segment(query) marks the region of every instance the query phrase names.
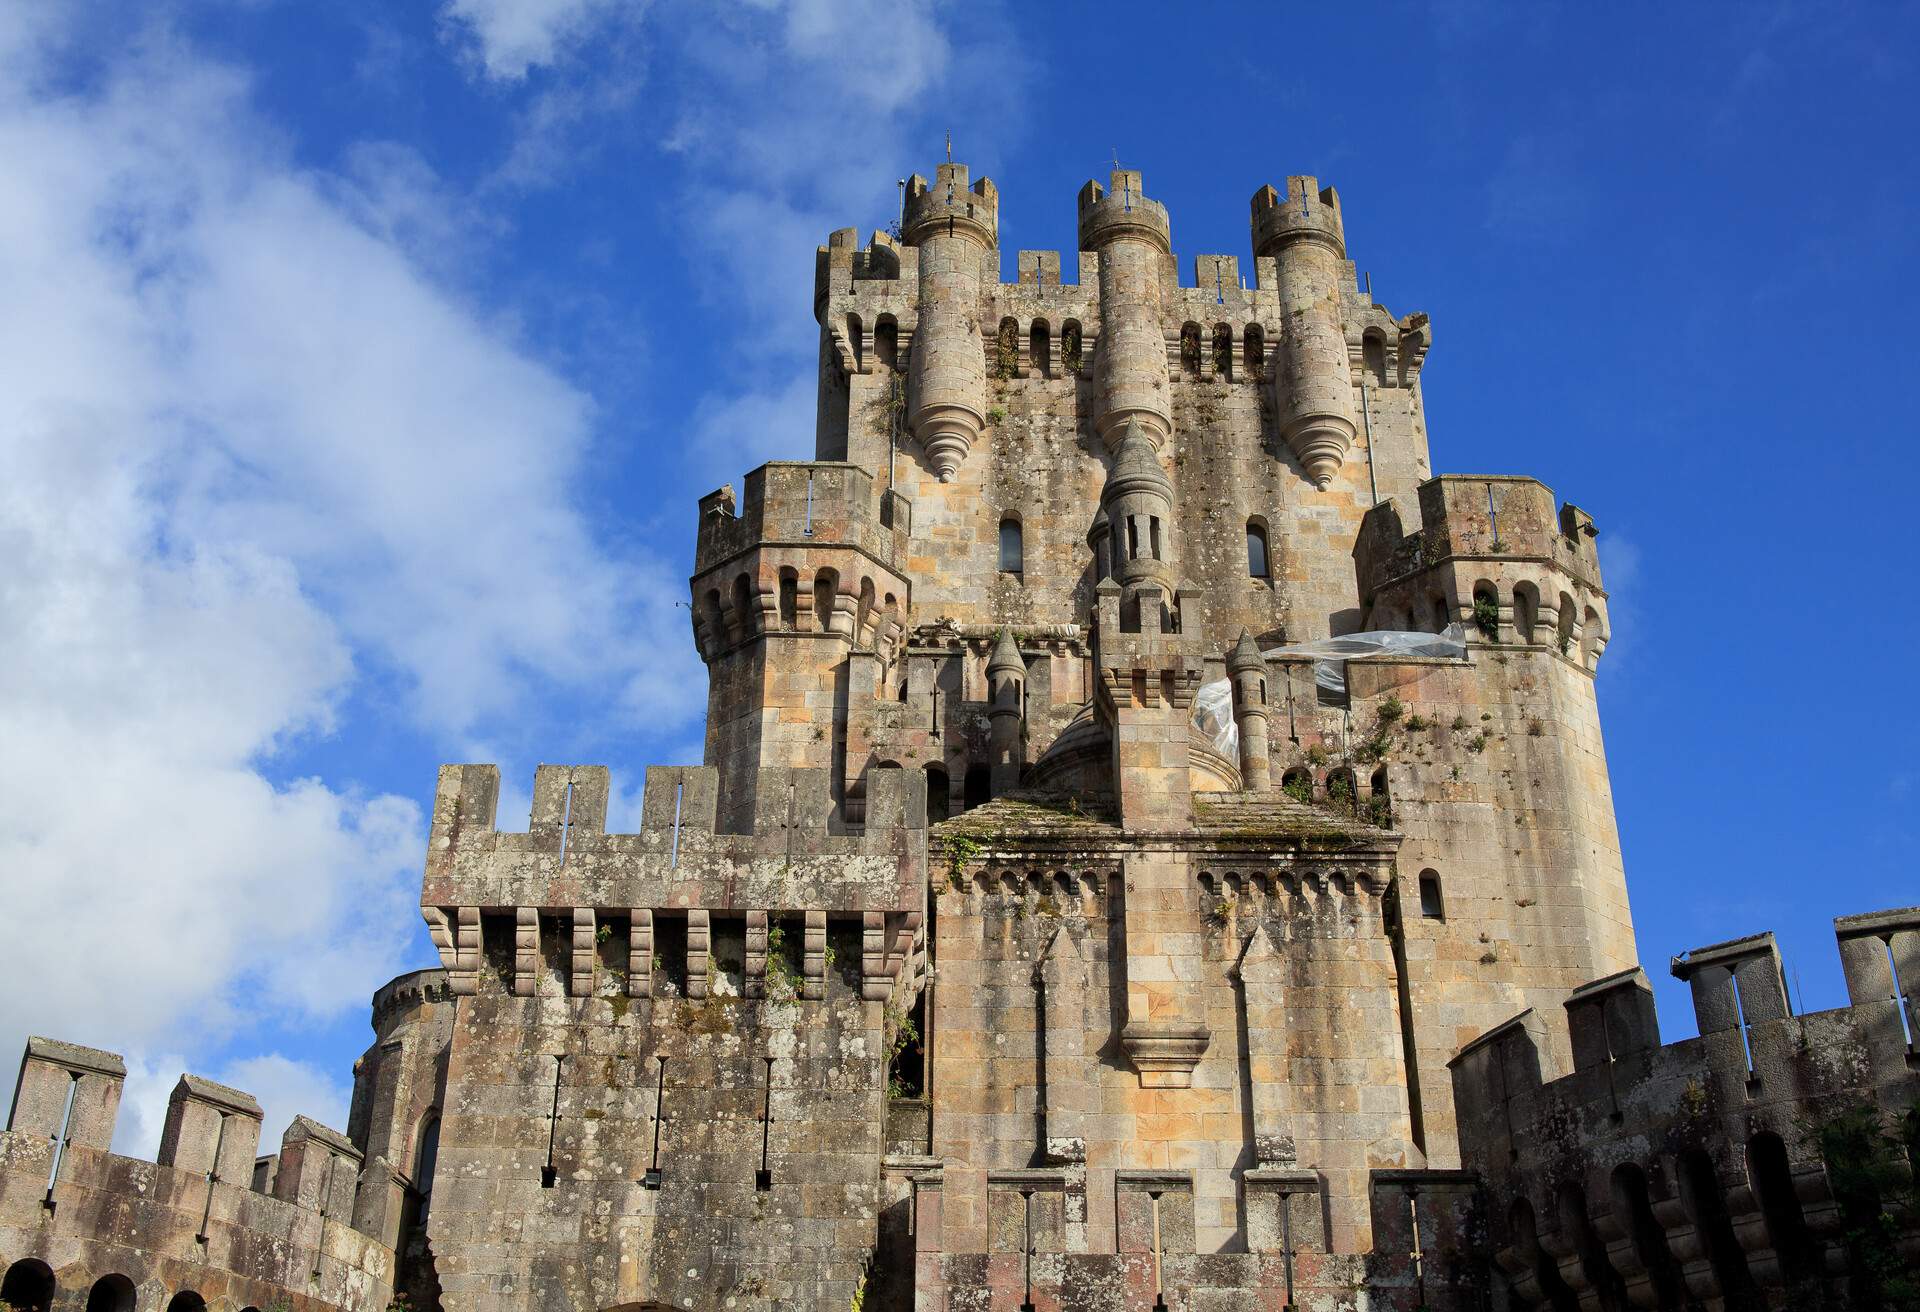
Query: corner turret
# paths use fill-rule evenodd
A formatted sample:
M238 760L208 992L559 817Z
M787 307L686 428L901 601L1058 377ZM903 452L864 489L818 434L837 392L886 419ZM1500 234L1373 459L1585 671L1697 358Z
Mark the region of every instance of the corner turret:
M1283 364L1274 371L1275 400L1284 438L1310 482L1324 491L1342 465L1357 433L1349 355L1341 312L1345 252L1338 198L1332 187L1320 192L1311 177L1290 177L1284 199L1267 185L1251 199L1255 258L1272 256L1276 263L1283 332Z
M950 482L984 429L986 360L978 316L983 287L995 279L992 256L997 240L997 191L984 177L969 190L966 164L941 164L932 187L918 174L908 181L902 220L903 238L918 249L919 306L911 363L912 396L909 423L939 481Z

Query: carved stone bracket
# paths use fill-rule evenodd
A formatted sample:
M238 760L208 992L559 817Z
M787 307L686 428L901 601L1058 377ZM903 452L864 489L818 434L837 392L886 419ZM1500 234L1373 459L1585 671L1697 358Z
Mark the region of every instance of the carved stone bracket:
M1193 1070L1210 1045L1211 1032L1204 1024L1178 1022L1132 1022L1122 1031L1121 1042L1140 1077L1141 1086L1149 1088L1191 1088Z

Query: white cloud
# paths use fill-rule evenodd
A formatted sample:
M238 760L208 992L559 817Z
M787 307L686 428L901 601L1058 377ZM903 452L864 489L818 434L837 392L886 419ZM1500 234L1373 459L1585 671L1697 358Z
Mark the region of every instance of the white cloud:
M601 21L619 12L637 12L644 7L635 0L447 0L440 10L442 22L455 43L470 53L489 78L510 81L522 80L533 67L554 63L557 56L583 39Z
M278 754L301 737L333 731L353 680L377 670L400 686L399 711L450 740L482 735L548 688L584 690L666 732L699 716L699 700L658 694L700 676L674 600L684 587L653 559L611 555L572 501L594 432L595 407L413 258L463 231L421 161L400 151L357 152L350 177L303 169L250 107L246 79L160 34L109 58L89 90L51 92L59 33L44 8L0 20L0 154L10 168L0 205L0 429L0 770L0 946L15 984L0 999L0 1050L30 1029L114 1049L206 1051L255 1018L327 1016L364 1001L420 939L415 903L423 824L413 802L273 769Z
M195 1069L177 1051L152 1055L137 1053L127 1055L127 1074L113 1141L113 1151L151 1161L159 1149L170 1097L182 1073L201 1075L251 1095L261 1104L263 1115L260 1152L276 1153L286 1127L298 1114L345 1133L352 1088L310 1063L271 1053L238 1059L210 1072Z

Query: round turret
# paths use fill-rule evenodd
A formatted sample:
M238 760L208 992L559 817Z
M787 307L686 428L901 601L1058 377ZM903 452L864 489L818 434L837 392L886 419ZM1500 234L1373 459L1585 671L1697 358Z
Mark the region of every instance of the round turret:
M1096 428L1111 450L1130 425L1138 423L1157 451L1172 432L1162 287L1170 264L1170 224L1164 207L1144 196L1138 171L1115 169L1110 192L1089 181L1079 196L1080 243L1083 249L1098 252L1101 335L1096 360L1097 401Z
M1254 254L1258 257L1277 255L1282 249L1296 242L1309 241L1328 246L1340 259L1345 257L1344 233L1338 194L1334 188L1318 189L1316 179L1309 176L1288 177L1285 194L1279 193L1269 184L1256 192L1251 201Z
M935 181L930 185L924 177L916 174L907 180L901 226L904 241L917 246L930 236L966 237L990 249L997 245L997 189L990 179L983 178L969 188L969 167L964 164L949 163L938 166Z
M1111 190L1102 187L1097 181L1089 180L1079 194L1078 224L1080 249L1096 252L1111 243L1123 239L1139 241L1156 248L1161 255L1171 253L1170 218L1164 205L1145 197L1140 172L1133 170L1115 170L1111 176Z
M1102 503L1113 533L1113 577L1130 592L1138 584L1153 583L1170 594L1172 578L1170 540L1173 486L1143 425L1130 421L1122 435L1102 493Z

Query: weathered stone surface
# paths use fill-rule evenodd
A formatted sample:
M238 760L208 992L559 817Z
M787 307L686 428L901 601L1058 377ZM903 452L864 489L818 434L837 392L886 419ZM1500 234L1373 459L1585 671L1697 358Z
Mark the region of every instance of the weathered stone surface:
M705 765L648 770L638 833L609 833L606 767L541 764L525 830L502 829L495 766L442 767L419 903L442 964L380 989L345 1137L300 1118L274 1156L256 1158L260 1111L245 1094L183 1077L158 1165L108 1153L125 1067L111 1054L33 1039L0 1151L0 1245L13 1293L79 1312L94 1280L123 1275L143 1312L191 1289L220 1312L257 1308L943 1312L1571 1307L1817 1305L1852 1277L1840 1202L1794 1120L1851 1098L1896 1110L1919 1081L1920 912L1855 916L1838 925L1852 1008L1793 1018L1769 935L1686 955L1703 1037L1663 1049L1635 949L1592 680L1610 629L1592 518L1529 478L1431 476L1421 383L1431 323L1389 313L1356 286L1338 194L1305 176L1254 193L1251 261L1203 254L1182 286L1169 211L1130 169L1080 190L1078 259L1021 251L1001 284L997 188L952 162L907 183L899 235L834 232L815 264L821 372L814 460L771 462L699 502L691 633L710 675ZM1371 629L1462 633L1464 657L1354 659L1331 681L1293 644Z

